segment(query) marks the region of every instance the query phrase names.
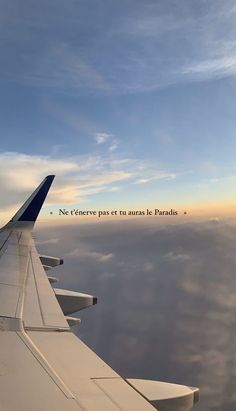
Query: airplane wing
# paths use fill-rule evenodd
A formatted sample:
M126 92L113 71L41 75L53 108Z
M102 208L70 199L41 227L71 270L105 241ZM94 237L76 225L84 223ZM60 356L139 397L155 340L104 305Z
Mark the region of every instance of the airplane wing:
M64 262L59 258L38 254L32 236L33 227L53 180L55 176L47 176L10 221L0 231L0 411L7 411L110 411L130 411L163 410L189 411L198 399L198 389L155 381L125 379L120 376L73 334L70 327L80 320L69 316L75 312L95 304L98 299L90 295L52 288L56 278L46 275L50 269Z

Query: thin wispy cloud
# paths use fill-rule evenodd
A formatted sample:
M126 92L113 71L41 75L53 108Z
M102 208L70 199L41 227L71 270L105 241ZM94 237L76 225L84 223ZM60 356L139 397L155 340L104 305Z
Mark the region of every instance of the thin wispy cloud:
M16 45L14 56L7 54L1 65L1 77L3 81L17 82L29 87L48 89L69 94L99 93L104 94L118 94L142 92L156 90L170 84L186 81L201 81L205 75L209 78L222 77L235 74L236 46L235 18L236 14L235 3L231 0L224 2L217 0L213 3L199 0L197 8L186 0L177 3L175 0L164 2L129 2L119 5L110 25L108 13L96 14L96 4L94 14L89 12L91 4L71 3L67 10L61 2L56 5L43 2L37 6L37 11L28 3L29 22L22 20L13 13L17 8L17 2L13 1L10 6L2 7L3 22L0 34L2 38L10 38ZM11 63L16 52L18 59L17 67ZM17 51L19 43L24 50L23 54ZM10 23L18 30L9 31ZM50 12L45 14L45 8ZM61 15L65 16L62 22ZM32 44L39 46L33 48Z
M108 191L112 192L116 192L121 190L123 188L119 186L113 186L111 187L110 187Z
M79 172L79 164L70 158L64 159L57 159L50 156L31 155L15 152L2 152L0 155L0 175L2 187L9 188L14 188L14 192L30 190L38 181L41 178L48 174L53 174L55 173L59 176L76 172Z
M36 238L36 243L39 245L56 244L58 244L59 240L58 238L48 238L50 239L42 240L37 240Z
M115 139L114 138L111 142L111 145L109 147L109 151L112 152L114 151L118 148L119 144L119 140Z
M183 262L187 261L191 259L191 256L186 253L182 252L175 251L171 251L167 253L163 256L163 258L164 260L176 263L177 262Z
M82 260L86 260L91 261L95 260L96 262L105 263L110 261L113 259L114 255L113 253L102 253L97 251L91 250L83 245L80 246L80 247L73 250L67 254L70 257L77 258L75 259Z
M215 77L223 77L233 75L233 77L236 73L236 50L234 56L223 56L219 58L215 59L204 60L191 65L187 66L182 69L183 74L191 77L196 79L203 79Z
M37 55L36 59L25 69L23 75L19 74L19 78L25 85L34 87L47 88L51 88L63 91L63 92L73 94L76 89L84 90L85 89L92 89L108 91L111 88L101 73L99 73L95 66L85 61L85 58L80 55L75 49L71 48L69 44L63 43L59 44L52 48L47 48Z
M103 144L107 142L112 136L112 134L105 133L103 132L104 133L99 132L101 133L96 133L94 137L97 144Z
M112 134L101 132L94 134L94 138L97 144L100 145L107 143L108 147L108 150L111 152L115 151L118 147L120 142L117 138L115 138L113 134Z
M79 204L87 201L90 196L105 192L115 192L135 183L141 180L141 176L149 175L147 179L151 180L150 173L154 173L153 168L154 166L142 160L127 158L112 157L111 155L96 156L90 155L55 158L48 156L27 155L20 153L6 152L8 153L0 153L0 189L3 194L1 200L1 207L2 211L17 206L21 200L23 201L30 191L34 189L47 174L56 174L57 178L49 194L47 203L52 205L61 204ZM169 178L174 178L171 173L157 171L154 179Z
M156 180L165 179L174 179L178 176L176 174L172 173L164 173L161 171L157 171L155 175L148 176L145 178L136 179L135 184L145 184Z

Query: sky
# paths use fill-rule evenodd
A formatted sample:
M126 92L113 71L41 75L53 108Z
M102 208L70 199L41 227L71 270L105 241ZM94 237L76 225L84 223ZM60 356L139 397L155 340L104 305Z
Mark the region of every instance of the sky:
M64 257L64 265L51 270L50 274L59 278L57 286L98 296L98 304L76 314L81 320L81 325L72 329L76 334L121 375L125 377L151 379L200 387L200 401L195 411L235 411L236 360L235 355L236 338L235 315L236 306L235 293L235 280L236 264L235 259L236 225L231 220L210 220L178 223L152 224L150 220L128 221L107 221L100 224L67 225L62 231L61 226L39 229L35 232L38 251Z
M127 0L116 2L109 0L65 1L59 0L27 0L23 2L0 0L0 134L0 181L2 218L9 216L46 174L56 174L57 178L45 213L57 212L59 206L99 209L117 208L136 209L148 207L187 209L189 213L195 209L233 208L236 200L235 188L236 172L235 158L236 140L235 136L236 70L236 1L200 0L196 2L169 0Z

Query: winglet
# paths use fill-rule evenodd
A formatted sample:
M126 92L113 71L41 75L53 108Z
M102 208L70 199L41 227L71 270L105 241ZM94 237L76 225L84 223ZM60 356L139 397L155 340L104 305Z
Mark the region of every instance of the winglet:
M26 201L9 222L6 227L18 225L19 224L24 226L25 223L29 223L32 226L35 222L41 209L48 192L55 176L54 175L50 175L45 178L37 188Z

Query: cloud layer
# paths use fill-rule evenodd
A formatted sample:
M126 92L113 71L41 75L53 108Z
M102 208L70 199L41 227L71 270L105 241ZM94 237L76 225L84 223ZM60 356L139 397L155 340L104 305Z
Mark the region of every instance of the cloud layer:
M47 251L54 255L65 256L65 266L57 268L55 274L61 279L60 286L99 295L98 305L92 309L79 313L83 323L76 331L96 352L124 376L164 380L201 387L201 399L198 410L233 411L235 406L235 275L236 265L235 256L236 228L235 223L209 221L196 223L158 225L153 223L121 222L82 225L71 227L55 228L37 231L38 238L42 241L52 238L58 242L47 243ZM40 252L45 253L44 243L40 244Z

